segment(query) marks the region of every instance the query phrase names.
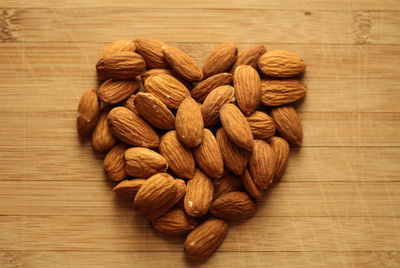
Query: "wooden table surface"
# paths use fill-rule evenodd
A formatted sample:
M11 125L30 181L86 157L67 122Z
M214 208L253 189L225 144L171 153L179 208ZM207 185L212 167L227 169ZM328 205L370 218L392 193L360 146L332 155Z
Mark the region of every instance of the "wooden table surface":
M154 232L142 216L134 213L130 203L116 197L111 191L114 184L107 181L102 168L103 155L94 152L89 143L81 144L76 135L76 110L79 99L84 90L95 85L95 64L99 54L107 43L122 38L154 37L184 49L200 63L218 42L233 40L241 48L257 43L265 44L268 49L288 49L303 57L309 65L304 80L309 89L307 97L298 107L304 130L304 146L292 151L287 171L282 181L261 200L255 217L241 224L233 224L225 241L218 251L204 266L211 267L400 267L400 1L396 0L289 0L275 1L207 0L197 1L171 0L55 1L1 0L0 6L0 267L180 267L192 265L184 257L181 238L166 238Z

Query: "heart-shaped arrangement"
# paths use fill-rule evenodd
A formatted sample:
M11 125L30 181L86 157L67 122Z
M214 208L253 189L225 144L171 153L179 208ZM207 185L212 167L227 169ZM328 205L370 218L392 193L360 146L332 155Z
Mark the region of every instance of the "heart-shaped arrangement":
M229 228L227 221L243 220L253 216L257 210L255 200L260 199L267 188L282 177L288 160L289 145L300 146L302 142L302 126L295 109L287 105L304 97L307 88L296 77L304 72L306 65L300 57L283 50L267 51L263 45L250 46L239 53L234 42L224 42L212 51L205 61L202 69L190 56L181 50L157 40L141 38L134 41L120 40L111 43L103 52L96 66L98 78L102 83L98 89L89 89L82 96L78 109L77 127L80 138L91 137L94 149L101 152L108 152L104 160L104 168L110 180L120 183L113 188L117 194L134 200L134 209L147 217L156 230L167 235L187 235L184 245L185 252L191 260L202 261L210 257L223 241Z

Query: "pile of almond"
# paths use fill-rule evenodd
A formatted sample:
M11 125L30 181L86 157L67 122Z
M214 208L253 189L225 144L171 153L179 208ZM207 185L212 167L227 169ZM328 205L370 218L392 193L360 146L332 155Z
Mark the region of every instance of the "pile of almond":
M77 128L81 139L90 137L95 150L107 153L104 160L104 168L110 180L119 182L113 190L119 195L132 199L134 209L150 220L154 229L167 235L187 235L184 244L185 253L191 260L202 261L210 257L223 241L229 228L228 221L245 220L256 213L256 202L271 185L282 177L288 160L289 145L300 146L302 142L302 126L296 111L290 104L304 97L307 89L298 78L307 66L301 58L290 52L281 50L267 51L263 45L254 45L239 52L234 42L223 42L208 55L201 69L192 57L180 49L154 39L141 38L134 41L118 40L106 47L96 65L98 79L101 84L97 90L89 89L82 96L78 109Z

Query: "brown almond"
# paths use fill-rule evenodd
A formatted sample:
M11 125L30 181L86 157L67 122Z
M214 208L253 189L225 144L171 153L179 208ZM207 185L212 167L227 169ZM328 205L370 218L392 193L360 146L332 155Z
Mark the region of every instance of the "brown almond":
M282 137L288 142L292 145L297 146L301 146L302 142L303 134L301 122L295 110L292 106L281 106L283 107L278 107L271 110L271 116L274 120L277 130Z
M213 199L214 186L210 178L198 169L196 169L195 173L192 179L188 181L186 191L184 202L184 206L186 213L190 216L195 217L199 217L205 215L208 211Z
M233 74L236 68L237 67L241 65L249 65L256 69L257 68L257 64L259 59L267 50L264 45L253 45L239 52L236 60L230 71Z
M175 117L172 113L163 102L156 98L153 94L140 92L136 95L135 100L135 107L139 114L148 122L153 126L160 129L165 130L170 130L175 128Z
M256 111L249 116L245 116L249 124L254 138L261 139L267 139L273 136L275 132L276 128L272 118L265 113L260 111Z
M182 235L186 234L191 231L197 226L197 222L194 218L190 217L185 213L183 209L178 208L174 208L161 217L152 221L152 225L154 229L167 235Z
M223 177L214 181L214 199L215 199L225 194L230 192L239 190L241 188L242 184L241 180L235 175L229 174L228 174Z
M248 169L245 169L245 170L241 176L240 177L243 184L248 194L252 197L257 200L261 198L263 194L263 189L258 187L254 181Z
M199 146L203 140L203 133L204 125L200 107L194 99L189 96L183 100L179 107L177 111L176 118L175 122L176 134L179 140L185 147L190 148Z
M233 42L223 42L213 50L209 56L206 59L203 65L203 71L204 77L208 77L213 75L227 71L232 66L236 59L237 53L237 45Z
M125 160L124 155L125 151L127 148L127 146L121 143L116 145L107 153L107 154L104 160L104 170L105 170L107 174L109 179L113 181L121 181L127 177L127 174L125 168Z
M204 77L201 69L194 59L190 57L187 53L175 47L167 45L164 45L162 48L164 53L164 57L173 70L179 75L186 80L191 82L200 80Z
M101 111L98 121L95 128L94 129L92 135L92 143L93 147L96 151L103 152L110 150L118 141L116 137L112 134L107 120L110 109L108 107L104 107Z
M216 88L223 85L228 85L232 84L232 75L229 73L221 73L212 76L198 83L191 91L191 95L195 100L199 102L203 102L206 98L210 92L211 92Z
M146 180L147 179L134 179L130 180L126 180L122 181L112 189L117 194L123 197L132 199L133 200L136 194L142 185Z
M275 155L276 162L275 165L275 169L274 182L279 181L283 175L287 165L290 149L289 144L283 138L279 137L270 137L269 142L274 151Z
M159 142L158 136L152 128L142 119L136 114L130 110L124 107L116 107L111 110L108 116L108 123L110 127L113 134L122 141L128 144L135 146L140 146L150 148L154 148L158 146Z
M135 113L138 114L138 112L137 112L134 104L134 100L136 96L135 94L132 94L129 98L125 100L122 106L129 109L130 110Z
M254 139L252 134L251 129L245 117L241 111L233 104L224 104L220 110L219 114L222 125L227 134L229 138L235 145L248 151L252 151L254 143Z
M186 254L191 260L199 262L203 261L210 257L215 251L222 243L228 231L229 227L227 222L223 220L217 219L209 219L194 229L186 238L184 245L184 249Z
M141 76L143 82L149 77L152 75L165 74L171 75L172 76L178 80L183 84L184 84L186 88L190 89L193 87L192 83L189 82L180 77L179 76L179 75L172 70L170 69L150 69L143 73Z
M195 160L200 169L210 177L213 178L219 178L222 176L224 169L223 159L218 145L216 139L211 131L207 129L204 129L203 142L197 147L193 149Z
M114 79L119 80L123 80L132 79L143 72L147 68L144 59L138 54L133 52L125 51L121 51L104 57L99 60L96 65L97 72L99 80Z
M183 146L179 141L176 135L176 131L170 131L165 133L161 139L159 148L160 152L167 160L169 167L176 175L180 177L189 179L193 177L195 170L195 162L193 154L191 150Z
M248 219L254 215L256 211L256 204L246 193L238 191L234 191L236 192L231 192L221 196L214 201L211 207L211 212L213 216L227 220L231 220L231 221Z
M92 88L86 91L82 96L79 103L77 115L77 127L78 133L80 138L83 139L91 135L93 129L96 125L99 115L100 110L99 101L95 90Z
M168 108L177 109L180 104L186 97L190 96L189 90L178 80L172 76L167 74L160 74L156 75L153 75L146 79L144 85L147 92L152 94L165 104Z
M238 147L232 142L230 141L226 132L223 128L217 129L216 139L220 149L224 162L225 166L233 173L238 175L242 174L247 165L249 157L249 153L245 150Z
M262 73L269 76L274 77L282 78L291 77L298 75L304 72L306 68L306 63L298 56L288 51L280 50L272 50L274 51L269 51L263 54L260 58L258 62L258 66Z
M136 48L135 44L130 40L126 39L120 39L122 40L117 40L108 45L103 51L100 57L101 58L111 55L117 52L126 51L131 52L135 52L135 48Z
M254 140L254 146L252 154L250 157L248 167L249 165L249 170L252 177L257 186L262 189L266 189L272 182L275 172L275 156L274 151L270 145L266 141L260 140Z
M297 79L281 79L277 80L267 79L262 79L261 82L261 103L267 106L280 106L292 103L304 97L308 88L299 80Z
M162 46L164 45L164 42L155 39L145 38L141 38L134 40L134 42L136 46L136 52L142 56L145 59L147 68L149 69L162 68L168 68L169 66L164 57L164 54L162 50Z
M140 81L136 79L128 80L113 80L111 79L104 82L100 87L98 93L99 98L105 103L111 104L115 104L120 102L128 98L134 93L136 92L140 85Z
M219 121L219 111L224 104L234 102L234 88L229 85L224 85L218 87L211 92L206 98L201 108L202 116L203 116L204 124L207 127L217 124Z
M241 65L236 68L233 76L233 80L235 91L235 95L238 106L242 112L246 115L253 113L259 104L261 98L260 79L258 72L252 67L248 65Z
M141 147L133 147L135 148L130 148L125 151L126 171L128 175L135 177L142 177L147 178L155 174L164 172L168 169L168 165L166 160L163 156L152 150L147 148Z

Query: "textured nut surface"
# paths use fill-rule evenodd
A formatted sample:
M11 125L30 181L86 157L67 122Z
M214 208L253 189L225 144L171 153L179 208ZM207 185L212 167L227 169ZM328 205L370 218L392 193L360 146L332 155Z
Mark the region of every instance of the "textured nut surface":
M271 110L271 116L274 120L277 129L280 135L287 141L292 145L297 146L301 146L302 144L303 132L301 122L295 109L291 106L282 106Z
M147 180L143 179L138 178L140 179L135 179L122 181L117 185L113 188L113 191L119 195L127 198L134 199L135 196L138 191L142 185L142 184Z
M292 103L304 97L308 88L299 80L297 79L281 79L277 80L267 79L262 79L261 82L261 103L267 106L280 106Z
M233 76L233 80L235 91L235 95L238 106L242 112L246 115L248 115L254 112L260 102L261 96L260 82L260 78L258 72L252 67L248 65L241 65L236 68Z
M107 154L104 160L104 170L105 170L107 174L109 179L113 181L121 181L127 177L127 174L125 168L125 160L124 155L125 151L127 148L127 146L121 143L116 145L107 153Z
M214 181L214 199L215 199L225 194L230 192L239 190L240 189L242 185L241 181L238 176L230 174L228 174L221 178Z
M126 39L120 39L122 40L117 40L108 45L103 51L100 57L101 58L108 56L117 52L126 51L131 52L135 52L135 48L136 48L135 44L130 40Z
M187 186L186 193L184 201L184 208L186 212L189 216L198 217L205 215L208 211L211 205L213 198L214 190L214 186L210 178L198 169L196 169L195 173L192 179L188 181Z
M80 138L83 139L89 136L96 125L99 115L100 111L100 107L98 98L96 93L94 89L91 88L84 92L81 98L78 106L77 119L77 127L78 133Z
M240 177L243 184L248 194L252 197L257 200L261 198L263 194L263 189L258 187L254 181L248 169L245 169L245 170L241 176Z
M283 78L295 76L300 74L304 72L306 65L304 61L298 56L288 51L280 50L272 50L274 51L269 51L263 54L260 58L258 62L258 66L262 73L269 76L274 77Z
M255 140L252 154L250 157L248 167L249 165L249 170L254 181L258 187L262 189L266 189L272 182L275 172L275 158L274 151L270 145L266 141L260 140Z
M161 155L154 151L150 149L142 147L133 147L135 148L130 148L125 151L126 171L128 175L135 177L140 177L147 178L155 174L160 173L166 172L168 168L168 164L166 159Z
M154 229L167 235L182 235L186 234L192 230L197 226L197 222L194 218L190 217L185 213L183 209L179 208L174 208L161 217L152 221L152 225Z
M211 212L215 217L233 221L236 220L240 220L247 219L251 217L255 214L256 210L256 204L246 193L238 191L234 191L236 192L231 192L221 196L214 201L211 207Z
M136 92L140 85L140 81L136 79L126 80L115 80L111 79L106 81L100 86L98 94L99 98L105 103L112 104L116 104L130 97L134 93Z
M223 42L214 49L209 55L206 59L203 65L203 73L205 77L208 77L223 72L228 71L235 61L237 54L237 45L233 42Z
M274 122L271 117L266 114L266 113L260 111L256 111L250 115L246 116L246 118L249 124L254 138L261 139L267 139L273 136L275 133L276 128Z
M232 75L229 73L221 73L212 76L200 82L192 89L191 94L192 98L199 102L203 102L206 98L210 92L211 92L216 88L223 85L228 85L232 84Z
M132 79L139 75L145 70L146 66L144 59L138 54L133 52L125 51L120 51L122 52L117 52L102 58L97 62L96 67L99 80L112 79L117 79L123 80Z
M201 110L205 126L211 126L217 124L219 121L219 111L224 104L233 102L234 98L234 88L229 85L224 85L216 88L208 95L204 101L203 105L201 106Z
M276 162L275 169L274 181L279 181L283 175L287 165L289 156L290 148L289 144L283 138L279 137L270 137L269 142L274 151L275 155Z
M108 122L107 120L110 109L107 107L103 107L103 109L102 109L98 120L96 126L93 131L92 136L92 144L94 149L99 152L104 152L110 150L118 141L114 135L112 135L110 127L108 126Z
M253 68L257 68L257 64L260 57L267 51L264 45L254 45L247 48L246 48L239 52L236 60L230 71L232 73L234 73L235 69L240 65L249 65L253 67Z
M169 68L169 66L164 57L164 54L162 50L162 46L164 45L164 42L155 39L145 38L139 38L135 40L134 41L134 42L136 46L136 52L142 56L145 59L146 65L149 69L162 68Z

